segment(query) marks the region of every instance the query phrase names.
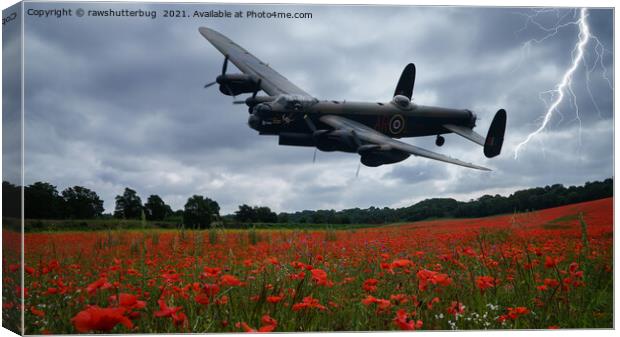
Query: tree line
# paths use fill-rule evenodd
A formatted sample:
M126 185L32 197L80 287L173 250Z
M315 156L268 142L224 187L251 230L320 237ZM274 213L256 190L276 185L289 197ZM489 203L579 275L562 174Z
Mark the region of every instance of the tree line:
M81 186L72 186L59 193L54 185L44 182L36 182L24 188L25 214L26 219L93 219L100 218L139 219L153 221L164 220L182 222L185 226L193 228L207 228L216 220L232 225L259 223L318 224L380 224L416 221L431 218L458 217L479 217L497 214L537 210L613 196L613 178L602 181L587 182L582 186L571 186L567 188L560 184L517 191L506 197L498 195L485 195L477 199L464 202L449 198L441 198L427 199L410 206L396 209L371 207L365 209L355 208L338 211L332 210L307 210L290 213L275 213L269 207L261 206L240 205L234 214L220 216L220 207L217 202L205 196L194 195L187 200L183 209L175 211L157 195L150 195L144 204L136 191L128 187L120 194L115 197L115 206L113 214L104 214L103 202L96 192ZM3 181L3 216L20 218L20 187Z
M609 178L603 181L587 182L582 186L575 186L565 187L559 184L516 191L507 197L499 195L484 195L477 199L463 202L450 198L439 198L427 199L407 207L393 209L386 207L382 208L372 207L365 209L355 208L338 211L332 210L303 211L291 213L280 213L278 216L281 221L296 223L316 223L347 224L351 223L380 224L417 221L430 218L444 218L448 217L461 218L468 218L481 217L499 214L537 210L604 198L613 196L613 179Z
M115 197L115 208L113 214L104 214L103 202L96 192L81 186L69 187L59 193L55 185L45 182L36 182L24 187L24 216L28 219L77 219L84 220L102 218L133 219L155 221L178 219L180 218L183 224L192 228L206 228L220 217L220 208L217 202L207 197L194 195L187 200L183 210L172 211L171 207L164 202L159 195L150 195L144 204L136 191L128 187L124 189L123 193ZM3 216L20 218L20 208L21 192L19 187L3 180Z

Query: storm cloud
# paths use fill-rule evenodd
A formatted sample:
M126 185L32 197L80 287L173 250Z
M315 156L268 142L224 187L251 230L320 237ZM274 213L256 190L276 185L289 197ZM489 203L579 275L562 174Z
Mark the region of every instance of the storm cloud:
M78 184L99 192L107 212L114 209L114 197L127 186L137 190L143 199L157 193L175 209L182 208L189 195L200 194L218 200L224 213L234 212L239 204L266 205L277 211L330 208L405 206L426 198L451 196L464 201L485 194L507 194L517 189L558 183L577 184L613 176L613 90L605 76L611 79L613 10L595 9L588 11L591 31L600 41L598 60L593 41L572 83L579 113L569 99L560 105L547 129L521 150L518 161L513 158L516 145L537 128L553 96L540 93L554 89L571 62L571 53L578 38L578 26L568 25L551 38L524 49L526 41L544 37L552 25L578 19L573 9L547 10L520 8L369 6L210 5L196 6L177 4L138 5L136 4L78 4L85 9L128 8L158 10L158 18L25 18L25 184L46 180L61 189ZM434 146L434 137L407 139L409 143L492 168L493 172L482 172L415 157L397 164L374 168L362 167L356 178L359 155L318 152L316 163L312 163L313 149L278 146L276 137L260 136L246 125L248 108L219 93L216 87L202 89L220 73L223 56L198 33L198 26L208 26L226 35L305 90L320 99L389 101L403 66L414 61L418 70L414 93L415 103L472 109L479 116L477 131L485 135L493 115L501 107L508 111L507 134L501 156L486 160L479 146L451 134L442 148ZM312 19L162 19L162 9L209 10L269 10L312 13ZM30 8L54 8L55 4L27 3ZM538 26L527 19L535 14Z

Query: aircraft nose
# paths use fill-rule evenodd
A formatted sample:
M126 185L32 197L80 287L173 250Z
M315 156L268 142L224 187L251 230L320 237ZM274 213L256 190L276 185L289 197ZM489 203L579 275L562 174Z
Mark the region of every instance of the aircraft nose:
M470 125L470 127L473 128L476 124L477 118L477 114L468 109L465 110L469 113Z

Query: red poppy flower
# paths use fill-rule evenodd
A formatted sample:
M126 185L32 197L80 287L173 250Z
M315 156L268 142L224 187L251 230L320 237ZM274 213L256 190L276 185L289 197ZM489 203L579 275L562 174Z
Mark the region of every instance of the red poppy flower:
M553 288L557 287L560 283L557 279L552 279L546 278L545 280L544 278L544 283L547 287L551 287Z
M266 300L270 303L276 303L280 302L283 298L283 296L267 296Z
M370 295L368 295L364 300L363 298L362 303L367 306L373 303L377 305L377 310L383 311L388 309L392 306L391 305L390 301L385 299L376 298Z
M398 304L404 304L408 302L409 300L408 296L404 294L398 294L394 295L390 295L390 300L393 301Z
M203 305L208 305L210 302L210 298L207 294L201 293L199 293L199 294L195 296L195 301L200 304Z
M188 322L187 317L184 312L179 312L171 315L174 325L178 327L188 327L189 323Z
M314 299L312 296L308 296L303 298L302 302L294 304L292 307L292 311L297 311L308 308L316 308L322 311L327 309L325 306L321 305L318 299Z
M300 280L305 278L305 273L306 272L302 271L296 274L291 274L289 277L293 280Z
M220 290L220 289L219 285L215 284L204 284L203 289L204 292L208 295L212 297L218 294Z
M128 318L124 316L125 310L124 308L102 308L95 306L91 306L77 314L71 321L78 332L85 333L93 331L104 332L109 332L119 323L129 329L133 327L132 323Z
M495 287L496 283L496 279L490 276L480 276L476 278L476 285L481 291L482 292L487 289L493 287Z
M414 330L419 329L423 326L423 322L420 320L414 321L416 320L408 320L409 315L407 314L405 310L401 309L399 309L396 314L396 316L393 320L396 325L402 330Z
M251 327L245 322L239 322L234 325L238 328L242 328L245 332L251 332L249 333L258 332L269 332L273 331L276 327L277 325L277 321L269 316L270 315L264 315L261 320L263 324L258 330Z
M427 288L429 283L434 284L438 284L443 286L447 286L451 284L452 280L447 274L439 273L435 271L425 270L427 269L423 269L418 271L416 275L417 275L419 282L418 286L420 291L425 291Z
M36 316L40 317L44 317L45 316L45 312L41 310L40 310L33 306L33 307L30 308L31 313L35 315Z
M121 301L117 301L116 295L114 295L110 296L110 298L111 302L115 303L127 309L141 309L145 307L147 302L138 300L136 295L124 293L119 294L120 300Z
M432 309L434 304L440 302L440 299L438 297L434 297L434 298L430 300L427 304L428 309Z
M510 320L515 320L520 316L524 315L529 314L530 310L525 307L517 307L513 308L508 306L507 310L509 312L505 315L499 316L501 317L499 318L504 317L504 321L506 318L512 319Z
M221 297L217 299L216 299L214 303L218 305L224 305L228 303L228 296L225 295Z
M103 277L105 278L101 278L94 282L88 285L86 289L87 293L91 294L100 289L104 290L109 288L113 286L107 281L107 278Z
M377 289L378 280L373 278L371 278L366 280L365 280L362 287L365 291L370 292L375 292Z
M448 314L453 315L461 314L464 312L465 308L462 303L461 303L457 301L452 301L451 305L446 310Z
M170 317L174 314L176 314L179 310L183 310L181 306L175 307L168 307L165 301L161 299L157 301L157 302L160 308L160 310L154 313L155 317Z
M391 265L392 268L405 268L414 266L414 264L411 260L407 259L397 259L392 262Z
M236 277L232 275L226 274L220 277L220 284L224 286L241 286L242 284L242 282Z
M546 256L545 261L545 268L552 268L556 267L559 262L561 262L562 259L560 257L552 258L550 256Z
M331 281L330 283L327 278L327 274L324 270L320 269L313 269L311 270L312 276L312 280L318 284L318 285L329 286L330 286Z

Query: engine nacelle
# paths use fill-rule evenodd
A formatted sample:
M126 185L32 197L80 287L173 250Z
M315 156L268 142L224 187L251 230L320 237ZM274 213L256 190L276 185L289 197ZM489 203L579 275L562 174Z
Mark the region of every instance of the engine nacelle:
M250 114L249 118L248 119L248 124L251 128L255 130L260 131L262 124L262 119L254 114Z
M346 131L340 130L318 130L314 132L313 136L317 149L327 152L337 151L348 152L357 152L357 145L351 133Z
M408 158L410 154L400 151L392 149L385 149L378 145L364 145L359 148L358 152L361 156L361 163L366 166L373 167L377 167L386 164L390 164L399 162L404 160Z
M274 114L273 109L269 103L260 103L253 107L253 114L261 118L266 119L274 116Z
M258 83L253 76L245 74L223 74L225 75L220 75L216 78L216 82L220 85L219 90L224 94L230 96L235 96L244 93L253 93L257 88Z

